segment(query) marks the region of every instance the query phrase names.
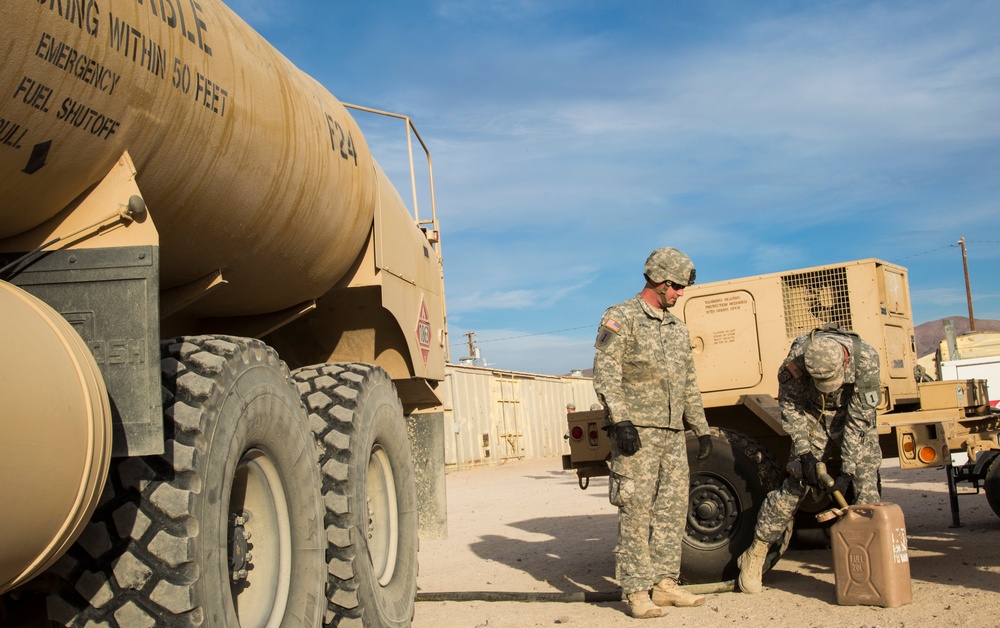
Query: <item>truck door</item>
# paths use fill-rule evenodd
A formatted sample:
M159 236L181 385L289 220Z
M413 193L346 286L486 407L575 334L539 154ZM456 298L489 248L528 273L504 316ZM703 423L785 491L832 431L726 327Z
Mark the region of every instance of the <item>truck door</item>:
M690 331L699 385L703 393L754 387L762 381L761 359L754 300L752 294L742 289L728 292L692 297L684 303L683 317Z

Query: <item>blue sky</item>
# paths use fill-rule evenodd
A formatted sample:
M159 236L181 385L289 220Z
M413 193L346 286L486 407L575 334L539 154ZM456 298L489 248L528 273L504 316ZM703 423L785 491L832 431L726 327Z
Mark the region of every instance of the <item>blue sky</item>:
M443 251L453 361L467 353L464 333L474 331L484 360L497 368L556 374L591 366L596 328L604 308L639 292L643 260L652 249L670 244L688 253L697 265L699 283L872 257L908 267L915 323L968 314L959 238L966 237L976 319L1000 319L1000 4L995 1L711 1L470 0L341 2L328 0L233 0L227 3L284 54L343 101L410 115L432 152ZM358 116L374 155L409 197L402 126Z

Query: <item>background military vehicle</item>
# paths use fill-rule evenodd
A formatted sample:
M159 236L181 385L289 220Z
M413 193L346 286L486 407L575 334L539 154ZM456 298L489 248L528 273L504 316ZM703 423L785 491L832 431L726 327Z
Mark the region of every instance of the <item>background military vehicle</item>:
M418 526L432 536L444 530L444 470L437 385L443 377L447 342L437 219L412 215L373 158L358 126L342 104L270 46L221 2L102 0L51 2L15 0L0 6L4 37L0 78L0 294L0 470L5 488L0 530L0 619L37 612L60 624L100 625L311 626L354 621L370 625L408 625L413 614Z
M697 441L689 436L691 471L690 509L682 560L682 578L691 584L732 580L738 573L734 559L751 543L756 516L765 494L780 482L791 444L782 427L777 400L777 372L795 338L828 323L857 333L880 353L882 398L878 411L878 429L883 458L899 457L901 468L947 467L954 518L958 522L957 481L985 486L991 505L1000 499L1000 450L998 414L990 413L985 381L919 382L907 272L905 268L872 258L866 260L690 286L671 311L685 321L690 330L699 384L714 442L713 454L707 461L696 461ZM602 411L569 415L571 453L563 458L564 468L576 470L583 488L592 476L607 475L608 442L601 428ZM829 507L827 498L806 499L794 524L799 533L816 524L814 515ZM952 466L952 453L963 454L969 463ZM772 565L784 547L777 547L768 560Z

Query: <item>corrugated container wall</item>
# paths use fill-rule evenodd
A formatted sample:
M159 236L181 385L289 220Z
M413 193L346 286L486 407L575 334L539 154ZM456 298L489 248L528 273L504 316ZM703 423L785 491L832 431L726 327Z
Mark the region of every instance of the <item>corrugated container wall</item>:
M574 376L547 376L464 365L448 364L441 395L444 401L445 459L447 468L453 470L479 465L499 465L507 460L556 456L570 452L564 439L567 429L567 405L572 404L579 410L586 410L598 401L591 378Z

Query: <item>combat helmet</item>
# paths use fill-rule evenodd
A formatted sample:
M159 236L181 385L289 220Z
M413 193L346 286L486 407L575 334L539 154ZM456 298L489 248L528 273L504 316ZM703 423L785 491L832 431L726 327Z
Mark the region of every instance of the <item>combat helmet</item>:
M696 272L694 265L689 257L677 249L670 247L663 247L653 251L646 260L644 268L644 274L652 283L657 284L669 281L686 287L694 284Z
M806 347L804 354L804 363L807 371L810 375L817 390L824 393L831 393L839 389L845 381L844 371L846 354L845 348L830 336L819 336Z

